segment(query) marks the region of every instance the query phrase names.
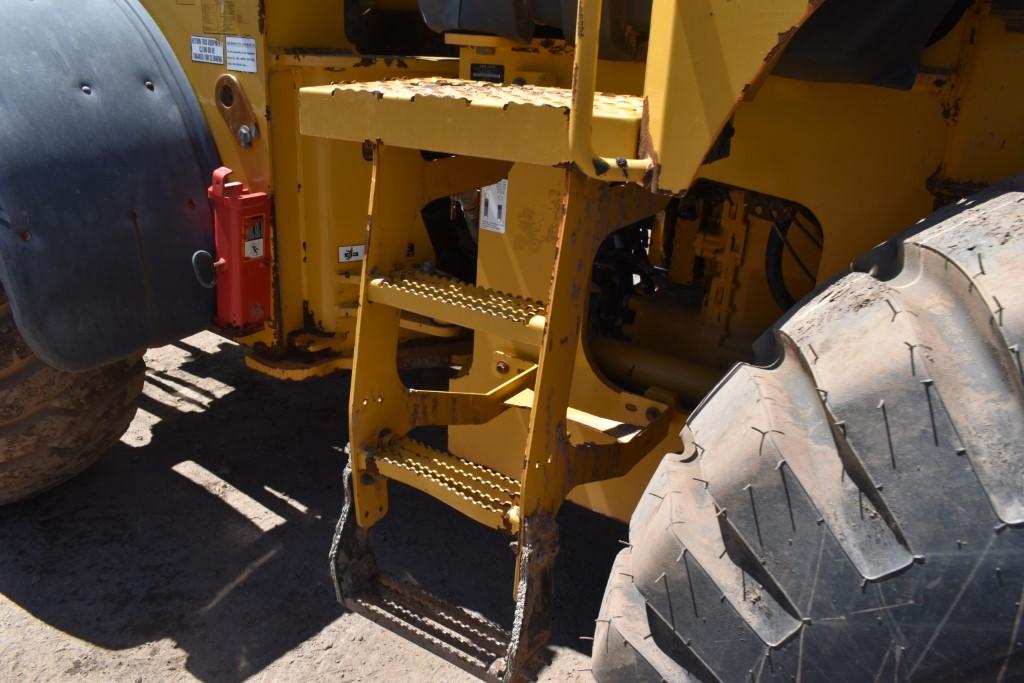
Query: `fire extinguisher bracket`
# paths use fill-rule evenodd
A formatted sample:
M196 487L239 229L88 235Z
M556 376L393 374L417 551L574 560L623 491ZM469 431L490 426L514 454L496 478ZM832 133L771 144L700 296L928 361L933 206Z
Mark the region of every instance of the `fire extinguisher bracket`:
M213 211L216 253L211 265L217 292L216 327L233 334L248 334L262 328L269 314L271 290L270 249L270 199L268 193L247 191L240 182L227 182L232 170L223 166L214 171L208 193ZM196 261L202 255L197 253L193 259L193 266L197 268Z

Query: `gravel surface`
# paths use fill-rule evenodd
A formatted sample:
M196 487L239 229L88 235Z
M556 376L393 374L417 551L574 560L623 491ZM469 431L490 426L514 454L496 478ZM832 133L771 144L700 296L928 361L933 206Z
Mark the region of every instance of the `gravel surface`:
M299 383L272 380L245 369L240 347L205 332L147 354L147 382L139 412L128 433L100 464L70 483L30 501L0 510L0 680L225 681L467 681L473 679L440 659L337 605L330 583L326 555L340 504L340 478L345 431L346 375ZM416 491L392 484L392 513L375 529L378 557L384 569L510 627L513 559L507 540ZM541 681L588 681L590 637L608 571L626 527L569 504L560 515L562 546L556 577L558 592L551 665L541 673Z

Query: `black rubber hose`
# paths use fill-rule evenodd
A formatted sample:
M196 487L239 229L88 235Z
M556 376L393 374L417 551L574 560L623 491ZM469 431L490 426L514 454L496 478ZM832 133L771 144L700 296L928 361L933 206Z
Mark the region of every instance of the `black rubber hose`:
M783 260L786 247L786 238L791 222L787 221L773 224L773 228L769 235L765 252L765 270L768 287L774 301L784 311L790 309L796 302L795 298L791 295L785 283L783 269Z

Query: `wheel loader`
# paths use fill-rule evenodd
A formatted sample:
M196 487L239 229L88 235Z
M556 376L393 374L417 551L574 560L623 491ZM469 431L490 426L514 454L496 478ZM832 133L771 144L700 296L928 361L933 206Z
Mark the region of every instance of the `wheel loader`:
M0 5L0 345L0 501L10 503L45 491L87 468L127 429L144 377L143 350L209 328L248 347L247 366L286 381L350 371L348 460L337 463L345 494L329 558L338 601L486 681L542 678L555 594L559 509L568 501L629 524L629 536L611 569L593 636L592 672L597 681L730 681L1013 680L1023 677L1024 543L1024 3L1016 0L385 0L1 0ZM501 625L383 572L374 559L372 538L395 484L419 489L509 541L514 622ZM444 370L445 389L406 385L405 368Z

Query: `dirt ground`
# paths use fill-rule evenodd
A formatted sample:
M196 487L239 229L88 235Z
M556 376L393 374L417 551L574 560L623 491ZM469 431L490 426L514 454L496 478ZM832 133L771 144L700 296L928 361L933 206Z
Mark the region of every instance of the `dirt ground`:
M345 430L346 375L297 384L272 380L245 369L240 347L206 332L148 353L147 385L131 429L102 462L81 477L33 500L0 510L0 680L205 681L472 681L455 667L340 607L333 598L326 556L338 510ZM391 513L376 529L378 559L387 570L510 627L513 557L506 540L418 492L394 484ZM551 666L541 673L541 681L589 681L589 640L608 570L626 527L569 504L560 515L562 546L557 573L558 593Z

